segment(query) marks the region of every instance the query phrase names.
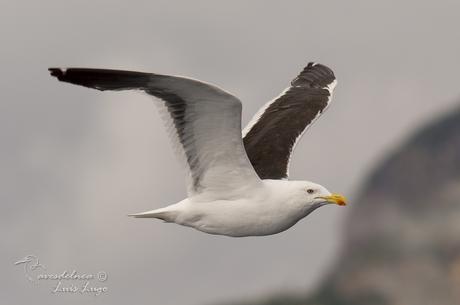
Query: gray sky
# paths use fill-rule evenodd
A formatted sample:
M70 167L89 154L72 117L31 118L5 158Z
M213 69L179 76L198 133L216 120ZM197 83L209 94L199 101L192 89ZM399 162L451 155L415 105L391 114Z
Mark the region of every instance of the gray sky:
M353 199L360 182L377 161L425 121L450 109L460 95L458 80L460 45L460 3L455 1L252 1L131 1L2 1L0 16L1 109L0 113L1 165L0 263L2 272L0 298L7 303L68 304L186 304L195 305L225 300L252 298L279 291L312 288L329 265L340 245L341 223L347 208L331 207L321 209L288 231L275 236L237 239L213 236L154 220L130 219L125 214L156 208L179 201L185 196L183 172L175 158L156 108L148 97L134 93L104 93L56 82L45 70L51 66L78 66L129 69L190 76L214 83L235 94L243 101L244 123L266 101L279 94L310 60L326 64L334 70L339 82L332 107L309 131L297 147L290 169L292 178L316 181ZM12 264L27 254L36 254L51 274L74 269L81 273L108 272L108 294L96 297L85 295L52 295L53 282L28 283L21 268Z

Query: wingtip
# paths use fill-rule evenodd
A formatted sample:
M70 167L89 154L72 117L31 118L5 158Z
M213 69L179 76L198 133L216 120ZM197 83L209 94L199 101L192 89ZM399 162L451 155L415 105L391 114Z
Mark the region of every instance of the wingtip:
M336 78L333 71L328 67L324 65L317 62L309 62L305 68L300 73L291 83L292 86L309 86L314 88L318 88L325 89L325 87L333 83Z
M307 69L311 69L315 67L319 68L320 69L322 68L327 70L332 73L333 73L331 69L327 66L323 64L316 62L309 62L305 68L307 71Z
M48 68L48 70L50 73L50 75L55 77L59 79L61 79L65 73L65 70L64 70L60 68Z

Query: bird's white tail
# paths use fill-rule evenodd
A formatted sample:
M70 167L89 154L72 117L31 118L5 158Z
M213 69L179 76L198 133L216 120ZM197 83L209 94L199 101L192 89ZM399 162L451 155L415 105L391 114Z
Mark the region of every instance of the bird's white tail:
M175 213L173 211L165 209L166 208L160 208L162 209L158 209L139 213L133 214L131 214L127 215L132 217L139 218L157 218L162 220L166 222L173 222L175 217Z

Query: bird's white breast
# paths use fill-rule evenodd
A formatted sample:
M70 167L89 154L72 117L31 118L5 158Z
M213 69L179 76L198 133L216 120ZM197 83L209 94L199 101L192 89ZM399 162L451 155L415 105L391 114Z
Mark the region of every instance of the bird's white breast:
M194 198L186 199L176 205L178 216L175 222L184 225L189 226L204 232L212 234L226 235L238 237L243 236L266 235L278 233L287 229L293 225L303 217L297 207L289 203L290 197L289 190L280 188L278 182L276 186L271 183L264 183L264 186L252 194L247 194L243 197L232 200L198 201Z

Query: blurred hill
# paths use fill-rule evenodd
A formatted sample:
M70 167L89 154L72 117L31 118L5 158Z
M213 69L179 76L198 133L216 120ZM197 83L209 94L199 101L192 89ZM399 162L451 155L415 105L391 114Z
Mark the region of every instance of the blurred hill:
M378 166L366 181L356 201L352 204L349 216L346 222L343 248L339 258L325 279L313 295L303 296L279 296L263 301L249 304L272 305L296 305L300 304L315 305L431 305L435 304L452 305L460 305L460 107L419 131Z

